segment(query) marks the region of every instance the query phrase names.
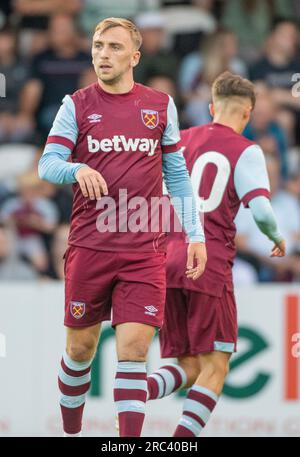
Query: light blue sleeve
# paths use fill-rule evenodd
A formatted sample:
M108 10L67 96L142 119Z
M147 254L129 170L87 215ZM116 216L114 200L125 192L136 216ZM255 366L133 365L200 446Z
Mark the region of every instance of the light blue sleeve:
M167 111L167 125L165 130L163 134L162 140L161 142L162 146L174 145L178 143L180 140L180 136L178 118L177 109L174 102L173 98L169 95L169 101Z
M49 133L49 136L58 136L69 139L75 145L77 140L78 134L78 128L76 118L76 114L75 105L70 95L66 95L63 100L60 108L53 123L52 127Z
M182 151L178 151L173 153L163 154L163 165L164 181L179 220L187 235L190 242L205 242L205 238L204 233L197 210L196 203L194 196L191 182Z
M257 189L265 189L270 192L270 185L264 155L262 149L257 145L252 145L247 148L244 151L241 155L236 165L234 175L234 181L235 189L241 202L248 193Z
M283 236L281 234L279 230L273 210L269 199L263 196L258 196L249 202L249 206L254 219L257 225L261 232L265 234L269 239L276 243L283 240Z
M57 114L49 134L49 137L56 137L56 140L46 145L38 166L38 170L40 178L56 184L70 184L76 182L75 175L78 169L86 165L85 164L79 163L68 163L67 161L72 151L70 148L72 144L76 144L78 133L78 128L76 120L75 106L71 96L66 96Z

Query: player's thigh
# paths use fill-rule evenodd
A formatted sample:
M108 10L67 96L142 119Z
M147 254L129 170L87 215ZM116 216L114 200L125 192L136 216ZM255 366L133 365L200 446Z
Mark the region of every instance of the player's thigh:
M237 309L236 304L235 297L233 289L231 285L225 285L222 296L219 301L219 304L217 312L218 314L218 323L217 330L216 341L214 349L217 351L227 352L232 353L236 351L238 334Z
M188 325L188 333L191 349L191 354L204 354L211 353L215 351L230 353L234 352L236 347L237 333L237 321L235 307L235 302L233 298L233 293L227 291L225 287L220 297L206 294L199 292L189 291L188 312L187 327Z
M99 323L105 320L110 320L111 314L111 300L113 287L113 283L116 269L116 253L100 252L94 250L77 247L69 247L66 253L65 270L65 317L64 322L67 327L78 328L90 327Z
M154 336L155 332L155 327L141 323L131 322L125 322L127 323L118 324L116 327L116 343L118 360L130 360L141 361L145 360L152 340Z
M166 286L165 261L165 253L120 253L120 262L121 266L118 271L118 280L114 287L112 297L112 310L113 312L112 325L115 326L129 322L134 322L160 328L163 320L165 304Z
M92 359L96 351L99 340L101 329L101 323L99 323L89 327L77 328L66 328L66 347L68 355L74 360L83 361Z
M159 333L161 355L163 358L176 357L180 357L191 353L190 348L187 324L188 313L187 312L187 296L186 291L179 289L168 288L166 292L166 299L164 321L163 325Z

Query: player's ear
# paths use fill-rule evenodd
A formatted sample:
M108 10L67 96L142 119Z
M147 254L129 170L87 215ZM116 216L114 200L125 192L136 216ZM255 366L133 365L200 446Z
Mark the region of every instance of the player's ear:
M214 117L215 115L215 110L214 105L215 104L211 103L209 105L209 111L211 116Z
M249 119L251 117L252 109L251 107L250 107L246 109L245 112L245 118Z
M132 59L132 66L135 67L137 66L140 60L141 55L140 51L136 51L133 56Z

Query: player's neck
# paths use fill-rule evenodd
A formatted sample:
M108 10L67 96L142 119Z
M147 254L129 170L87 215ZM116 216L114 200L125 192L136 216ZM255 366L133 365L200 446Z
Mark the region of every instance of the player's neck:
M221 115L220 116L216 115L215 114L213 121L213 123L221 124L222 125L228 127L232 129L237 133L240 134L243 132L244 128L244 127L240 125L240 122L235 120L234 117L229 120L227 116L226 117L226 118Z
M102 81L98 79L98 83L102 90L103 90L108 93L113 94L125 94L129 92L133 89L134 85L134 80L132 79L117 82L116 84L106 84Z

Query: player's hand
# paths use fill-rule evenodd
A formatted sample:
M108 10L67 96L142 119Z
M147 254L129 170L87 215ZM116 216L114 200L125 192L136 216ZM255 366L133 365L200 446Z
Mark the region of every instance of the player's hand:
M281 241L274 245L274 246L271 253L270 257L284 257L286 253L286 244L285 240L281 240Z
M187 278L194 280L198 279L204 272L207 259L206 247L205 243L199 243L191 243L188 245L187 256L187 263L186 265L187 269L186 274ZM194 261L195 260L196 265L194 268Z
M83 196L92 200L101 200L101 194L106 195L108 194L107 185L104 179L101 174L97 171L87 166L82 167L76 172L75 177L80 186Z

